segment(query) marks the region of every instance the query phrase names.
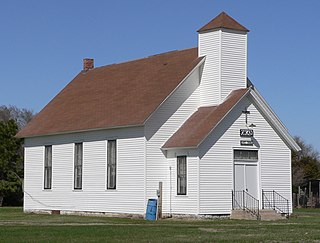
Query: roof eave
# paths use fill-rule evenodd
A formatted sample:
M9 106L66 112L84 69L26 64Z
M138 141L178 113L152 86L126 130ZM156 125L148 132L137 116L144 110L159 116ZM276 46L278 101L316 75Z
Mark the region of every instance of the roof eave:
M77 130L71 131L59 132L44 134L35 135L25 136L18 136L16 135L17 138L25 139L26 138L32 138L50 136L61 135L77 133L88 132L105 130L118 129L129 128L138 127L142 127L145 125L141 124L138 124L134 125L116 126L111 127L97 128L89 129Z
M247 29L245 30L241 30L233 28L223 27L213 27L215 28L210 28L202 30L202 29L197 30L197 31L199 34L213 31L224 30L230 30L240 33L242 32L247 33L251 31Z
M184 147L162 147L161 150L166 151L182 150L197 149L197 146L186 146Z
M287 129L265 100L255 88L250 90L250 94L254 101L261 111L266 116L273 127L280 136L282 138L289 148L297 152L301 150L300 146L298 145L290 134Z

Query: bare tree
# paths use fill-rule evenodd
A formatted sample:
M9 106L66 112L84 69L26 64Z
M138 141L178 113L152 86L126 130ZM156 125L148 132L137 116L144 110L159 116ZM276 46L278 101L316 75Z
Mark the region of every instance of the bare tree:
M308 157L312 158L316 160L320 160L319 152L310 144L307 144L301 137L297 136L294 137L295 140L298 144L300 146L301 150L300 152L296 153L296 157L297 156L299 157L297 158Z
M16 124L17 123L19 130L25 126L33 117L35 114L32 110L24 108L21 109L11 105L9 106L2 105L1 107L0 105L0 121L8 121L11 119L15 120Z

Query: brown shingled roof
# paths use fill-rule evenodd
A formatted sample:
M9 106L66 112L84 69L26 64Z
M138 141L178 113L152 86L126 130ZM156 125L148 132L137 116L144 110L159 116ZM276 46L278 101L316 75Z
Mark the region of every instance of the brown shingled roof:
M128 62L95 68L86 72L81 72L42 110L38 113L26 127L17 134L18 137L28 137L79 131L117 127L142 125L146 120L187 75L200 61L203 58L198 58L197 48L193 48L180 51L174 51L137 60Z
M224 12L223 12L213 19L208 23L198 30L198 32L201 32L209 30L224 28L227 29L238 30L242 31L249 32L249 30Z
M238 102L248 91L250 89L239 89L231 92L224 102L217 106L201 107L181 126L176 133L171 136L163 146L162 149L177 148L181 148L198 147L200 144L224 117Z

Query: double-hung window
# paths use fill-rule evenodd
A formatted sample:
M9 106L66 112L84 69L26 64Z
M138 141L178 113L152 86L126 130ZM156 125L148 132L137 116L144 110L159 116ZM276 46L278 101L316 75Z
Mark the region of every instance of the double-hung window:
M75 143L74 152L74 189L82 189L82 174L83 156L83 143Z
M116 154L117 156L116 145L116 140L108 140L107 145L107 189L116 189L116 169L117 159Z
M52 147L51 145L49 146L45 146L44 166L44 189L51 189L52 185Z
M177 195L186 195L187 189L187 169L186 156L177 156Z

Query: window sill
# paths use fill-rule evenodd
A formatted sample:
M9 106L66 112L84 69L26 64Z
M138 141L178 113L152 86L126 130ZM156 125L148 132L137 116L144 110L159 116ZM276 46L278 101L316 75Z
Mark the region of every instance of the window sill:
M52 192L52 188L48 189L42 189L42 191L47 192Z
M119 190L115 189L105 189L106 192L117 192Z
M82 189L74 189L71 191L76 192L82 192L84 190Z
M188 198L188 195L175 195L175 197L183 197Z

